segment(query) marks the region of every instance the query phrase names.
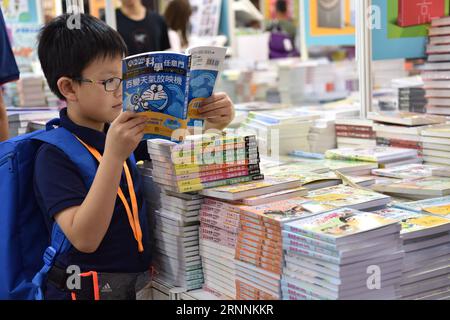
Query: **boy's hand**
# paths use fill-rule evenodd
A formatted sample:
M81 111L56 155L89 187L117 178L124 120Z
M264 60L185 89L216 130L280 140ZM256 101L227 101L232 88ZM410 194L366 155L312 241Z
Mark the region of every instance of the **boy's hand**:
M107 134L105 146L105 154L107 153L115 159L121 160L121 162L125 161L136 148L141 140L142 140L147 119L135 113L127 111L120 114L111 125Z
M206 120L205 126L205 130L211 129L215 129L222 130L230 124L234 118L235 114L234 110L234 106L231 100L226 93L217 93L204 100L202 104L198 110L199 110L200 117Z

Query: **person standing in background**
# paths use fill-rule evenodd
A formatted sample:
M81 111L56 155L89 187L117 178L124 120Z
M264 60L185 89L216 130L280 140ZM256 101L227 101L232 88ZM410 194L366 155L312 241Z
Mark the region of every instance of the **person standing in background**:
M156 13L150 11L142 4L141 0L122 0L122 5L116 12L117 30L124 40L127 46L129 55L131 55L154 51L163 51L170 48L167 26L163 17Z
M169 30L168 32L170 44L170 50L177 52L183 52L188 46L188 39L187 32L190 17L192 13L192 9L188 0L172 0L169 4L164 14L165 19Z
M295 25L288 15L288 9L286 0L277 0L275 4L275 9L276 13L274 22L273 20L268 29L271 30L275 27L280 27L282 31L286 32L289 35L293 42L295 42L297 31Z
M1 8L0 9L0 142L8 139L9 133L7 112L6 111L6 106L3 100L2 91L2 85L8 82L14 81L19 79L20 74L12 51L11 46Z

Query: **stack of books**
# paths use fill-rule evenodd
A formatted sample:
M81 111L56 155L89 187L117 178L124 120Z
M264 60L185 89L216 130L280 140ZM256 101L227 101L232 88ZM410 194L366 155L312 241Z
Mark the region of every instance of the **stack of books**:
M378 147L366 148L346 148L329 150L324 154L328 159L347 160L356 160L379 163L378 164L380 168L386 168L393 167L405 164L416 163L422 163L422 159L418 155L417 150L411 149L398 148L377 146Z
M305 208L313 212L331 210L345 207L360 210L366 210L370 211L384 208L389 203L391 199L390 197L370 190L351 187L352 186L338 185L309 192L306 198L311 200L312 203L305 204Z
M284 224L283 232L283 247L286 253L285 258L286 262L281 283L284 300L337 300L352 299L356 300L377 299L397 299L395 289L401 282L403 253L401 250L400 233L400 227L397 221L381 217L377 215L348 208L342 208Z
M291 108L287 109L275 110L270 111L250 112L246 121L241 128L246 131L256 135L258 138L258 145L262 155L272 156L286 155L295 150L309 151L309 146L308 137L310 129L314 124L313 120L320 118L319 113L310 112L306 112L300 108Z
M35 121L46 122L54 118L59 117L59 110L52 108L8 108L7 112L9 127L9 137L12 138L17 136L23 134L30 132L29 123Z
M176 287L181 287L189 291L201 288L203 283L203 274L199 248L199 212L202 201L202 197L195 194L187 194L175 193L168 191L163 191L160 195L160 209L154 210L151 216L151 221L153 240L153 249L152 254L153 260L153 264L157 272L156 279Z
M401 223L402 228L401 233L405 255L403 263L403 271L401 284L398 290L399 296L403 299L410 300L417 299L436 300L450 297L450 280L448 276L450 272L450 220L440 217L418 213L403 209L395 208L388 208L374 213L386 218L396 220Z
M416 200L440 197L450 195L450 178L442 177L436 177L432 176L411 180L402 180L377 184L372 187L373 190L389 194L393 196Z
M421 157L423 148L421 137L421 131L425 129L430 125L441 124L446 122L445 117L437 116L406 112L399 112L397 113L373 113L369 114L369 118L375 120L374 129L376 133L377 145L383 146L412 149L416 149Z
M30 73L21 74L20 80L17 83L18 98L18 102L17 106L22 107L42 107L47 106L46 96L44 90L44 80L43 76Z
M433 20L429 29L429 43L426 50L428 57L427 62L422 71L422 77L424 81L424 85L428 102L426 107L427 113L443 115L450 115L450 83L448 73L450 69L450 58L449 33L450 25L448 17Z
M203 289L214 293L215 295L224 299L236 299L235 274L236 269L234 259L238 233L239 229L239 206L216 199L210 198L205 198L200 211L200 250L202 261L205 283L204 281Z
M156 280L170 286L181 287L187 290L194 290L202 287L203 275L199 252L199 209L202 202L202 197L195 194L182 194L161 190L158 184L153 181L152 174L152 167L150 161L138 164L138 169L143 183L144 197L147 207L149 227L151 231L152 253L153 265L156 270Z
M419 113L426 113L426 107L427 103L426 92L424 88L416 87L404 87L398 89L398 106L399 111Z
M374 162L369 162L349 160L321 159L309 159L296 156L292 156L288 157L282 158L283 162L278 164L279 167L287 165L295 165L300 170L308 171L312 173L326 173L330 171L338 171L343 174L351 176L364 176L371 175L371 170L378 168L378 164ZM267 168L270 169L276 165ZM266 168L263 172L267 172Z
M376 169L372 170L372 174L376 176L392 178L404 180L413 180L421 178L433 176L433 170L437 170L437 167L428 165L416 164L412 164L408 165L405 165L392 168L384 169Z
M450 166L450 126L437 126L435 127L428 128L422 131L423 150L424 156L424 160L425 164L440 166Z
M309 147L309 151L313 153L323 153L327 150L336 148L336 139L335 124L333 120L319 119L314 122L314 125L310 129L308 137Z
M256 145L256 137L252 135L248 136L220 134L203 135L189 136L181 144L162 139L154 139L148 140L148 149L153 165L153 179L166 190L181 193L199 191L208 188L264 179L260 173L258 149Z
M373 121L369 120L355 119L336 119L335 123L335 127L337 140L337 147L340 148L365 147L372 147L376 146L376 138L375 133L373 129Z
M288 164L277 167L270 168L264 171L266 177L289 178L294 178L298 179L303 187L309 190L314 190L344 183L349 180L358 185L363 186L369 186L376 181L371 177L354 176L339 174L333 171L330 171L318 173L307 169L307 165L299 165L296 163Z
M291 221L310 216L315 214L303 209L303 204L309 201L301 197L252 207L248 206L241 207L240 222L240 228L236 248L236 277L238 288L236 299L253 300L258 300L263 298L276 299L281 299L281 290L280 283L283 265L282 229L284 224Z
M446 197L435 198L418 201L410 202L404 202L399 204L395 204L396 207L416 212L430 215L434 215L450 219L450 196L444 196Z

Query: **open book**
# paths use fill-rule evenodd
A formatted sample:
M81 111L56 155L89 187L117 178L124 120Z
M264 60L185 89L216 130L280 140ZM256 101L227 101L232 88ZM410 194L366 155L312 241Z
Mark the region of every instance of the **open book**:
M198 108L203 100L212 95L218 74L226 54L226 48L218 47L196 47L187 50L186 54L170 52L156 52L144 53L128 57L123 60L123 109L141 113L149 119L145 132L145 139L162 138L177 141L183 138L188 127L203 127L203 120L199 119Z

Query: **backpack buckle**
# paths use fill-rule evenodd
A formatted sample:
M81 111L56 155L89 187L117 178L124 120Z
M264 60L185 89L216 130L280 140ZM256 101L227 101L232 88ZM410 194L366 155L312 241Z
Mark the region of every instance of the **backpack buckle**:
M49 246L45 251L43 257L43 258L45 265L49 266L53 265L54 259L56 255L57 252L56 251L53 247Z

